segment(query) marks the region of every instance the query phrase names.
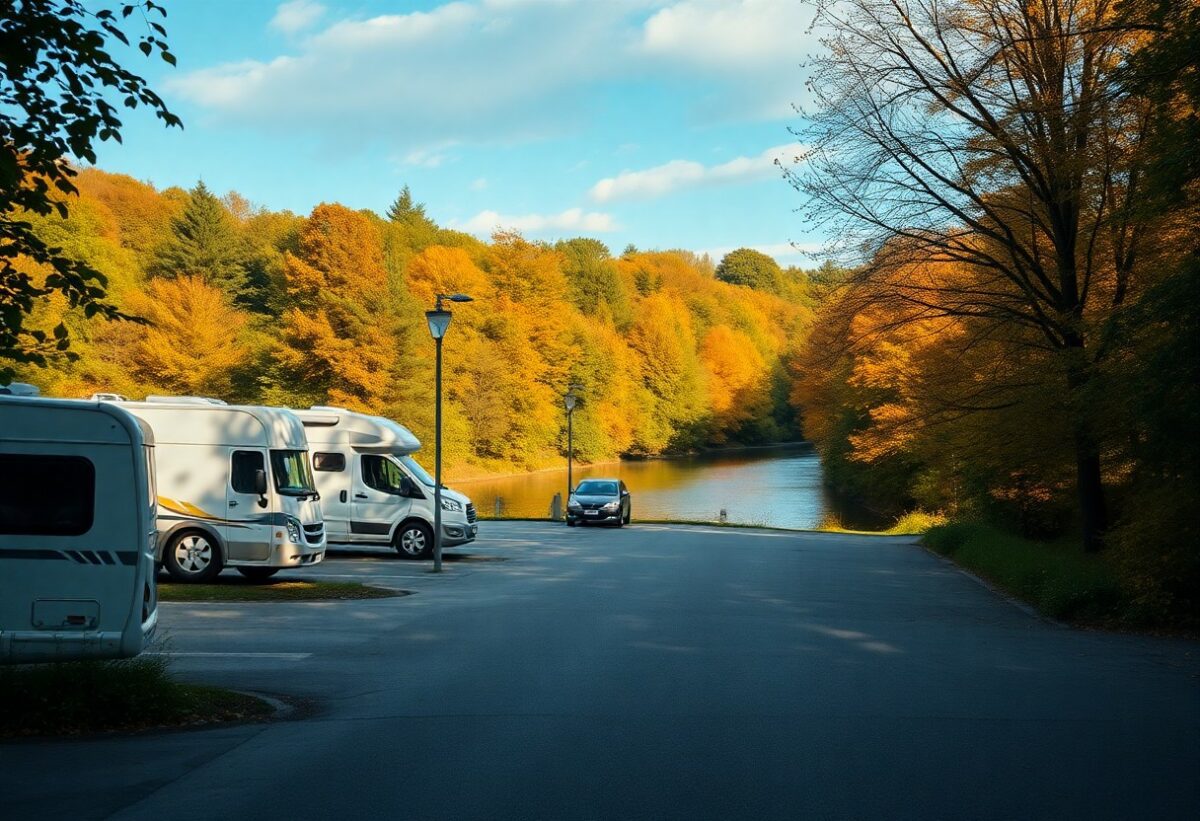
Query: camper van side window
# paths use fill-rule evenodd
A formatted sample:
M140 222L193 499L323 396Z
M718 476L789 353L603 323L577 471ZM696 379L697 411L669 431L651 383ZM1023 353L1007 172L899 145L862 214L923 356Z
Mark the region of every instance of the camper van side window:
M95 496L95 469L91 461L83 457L17 454L0 454L0 535L32 535L77 536L87 533L93 525Z
M313 466L316 471L327 472L340 472L345 470L345 456L341 453L331 453L315 452L313 455Z
M234 451L232 455L231 483L234 491L239 493L250 494L256 493L255 482L255 470L265 470L265 461L262 453L255 451Z
M363 455L362 460L363 481L371 488L386 493L397 494L401 493L403 474L397 465L381 456L373 455Z

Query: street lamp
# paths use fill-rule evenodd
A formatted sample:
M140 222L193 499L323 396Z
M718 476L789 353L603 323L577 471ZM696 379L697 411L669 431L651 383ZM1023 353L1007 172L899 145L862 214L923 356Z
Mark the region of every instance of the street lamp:
M442 455L441 441L442 435L442 342L452 319L451 312L443 308L443 301L462 303L473 301L469 295L458 293L452 295L438 294L434 310L425 312L430 332L436 346L435 387L435 436L434 543L433 547L434 563L434 572L442 572L442 527L441 523L442 503L441 493L442 485L441 475Z
M565 408L567 412L568 420L568 492L566 498L566 503L569 507L571 493L573 492L573 477L572 473L573 453L573 412L579 398L575 391L581 387L575 384L571 384L563 398Z

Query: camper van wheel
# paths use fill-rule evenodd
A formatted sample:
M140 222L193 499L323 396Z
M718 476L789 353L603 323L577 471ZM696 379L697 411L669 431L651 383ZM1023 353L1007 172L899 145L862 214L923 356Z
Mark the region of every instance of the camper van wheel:
M169 543L163 553L164 566L175 581L196 583L210 581L220 573L223 563L219 546L211 536L201 531L185 531L174 536Z
M395 549L404 558L414 559L425 558L431 554L433 549L433 535L431 529L422 522L416 521L404 523L397 531L394 542Z
M238 572L251 581L257 583L264 582L276 574L280 568L274 567L237 567Z

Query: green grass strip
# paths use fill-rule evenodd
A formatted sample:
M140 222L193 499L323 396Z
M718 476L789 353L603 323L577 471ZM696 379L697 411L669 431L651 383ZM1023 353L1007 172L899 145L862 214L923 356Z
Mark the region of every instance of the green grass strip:
M103 732L130 731L201 726L213 723L265 719L273 714L273 707L256 697L217 688L176 682L167 673L167 658L160 656L144 656L128 660L76 662L0 667L0 738L85 735Z
M1062 542L1049 543L1034 541L979 523L956 522L930 528L923 537L924 544L933 551L945 556L1006 592L1030 604L1040 612L1053 618L1084 623L1110 623L1120 618L1126 603L1116 576L1102 558L1084 553L1077 544Z

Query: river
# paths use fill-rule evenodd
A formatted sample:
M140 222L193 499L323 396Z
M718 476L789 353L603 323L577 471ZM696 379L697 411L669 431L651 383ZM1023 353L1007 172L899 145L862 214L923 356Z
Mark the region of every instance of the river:
M825 517L830 504L823 489L820 460L810 445L799 445L720 452L688 457L636 460L593 466L575 466L574 482L587 477L620 477L632 492L634 518L718 521L723 509L728 522L787 528L816 529ZM452 483L455 488L471 497L483 518L500 517L536 518L547 517L554 494L566 492L567 471L561 470Z

